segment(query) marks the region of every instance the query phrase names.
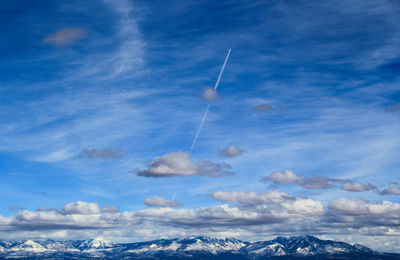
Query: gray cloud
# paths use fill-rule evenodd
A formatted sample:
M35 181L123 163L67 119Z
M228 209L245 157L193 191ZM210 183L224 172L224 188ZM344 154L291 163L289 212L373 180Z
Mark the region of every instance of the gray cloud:
M220 94L219 96L218 91L211 87L207 87L209 88L205 88L202 93L202 98L206 101L210 101L208 102L214 101L220 98Z
M304 175L299 175L288 169L283 170L285 171L277 171L273 172L268 176L261 177L261 181L266 182L271 181L275 184L292 184L301 186L307 189L323 189L336 187L331 183L339 180L330 178L323 176L314 175L310 178L306 178Z
M262 193L258 193L254 191L216 191L209 194L210 197L216 200L224 202L232 202L239 203L245 205L256 205L276 203L281 203L287 201L294 200L295 197L286 193L277 191L271 191Z
M65 214L80 214L84 215L89 214L97 214L101 212L97 203L90 203L81 201L77 201L77 202L65 204L62 210L62 212Z
M206 160L201 160L197 163L190 161L190 154L186 152L172 152L156 158L151 162L147 169L143 170L137 170L135 173L140 176L151 177L164 177L181 176L202 175L212 177L220 177L226 175L234 175L234 173L230 171L231 166L225 163L214 163L210 161Z
M379 192L382 195L400 195L400 188L399 183L395 182L390 182L387 188Z
M107 159L114 158L122 158L122 151L120 148L112 149L85 149L87 148L83 149L79 156L81 158L90 158L88 159L97 158Z
M163 207L178 207L183 206L183 204L177 201L173 200L169 200L161 197L155 196L151 197L144 200L144 202L146 206Z
M62 29L61 29L54 32L46 36L43 42L47 44L50 44L54 46L59 47L70 45L75 43L84 36L85 32L82 28L76 27L67 27Z
M375 190L376 188L375 186L369 183L367 184L363 184L358 182L354 182L346 181L341 185L341 189L348 191L355 192L360 192L372 190Z
M230 146L222 150L220 150L220 155L224 157L231 158L236 157L244 153L245 151L244 149L238 148L238 147L234 145L230 145Z
M314 175L310 178L295 173L288 169L283 170L285 171L277 171L273 172L268 176L261 177L261 181L266 182L272 181L274 185L285 184L298 185L303 187L307 189L324 189L337 187L336 184L339 183L343 183L340 187L341 189L352 192L360 192L372 190L376 190L376 187L370 183L366 184L349 180L343 179L330 178L325 176Z
M338 187L334 184L342 183L341 184L340 188L347 191L352 192L362 192L371 190L375 191L381 195L400 195L400 187L398 183L394 182L389 183L389 187L381 191L378 190L377 187L369 183L365 184L359 182L343 179L330 178L325 176L314 175L310 178L295 173L288 169L283 170L285 171L276 171L271 173L267 176L260 177L262 182L268 182L272 181L274 185L284 184L289 185L296 185L301 186L307 189L324 189Z
M374 202L361 199L353 199L342 198L335 200L328 203L328 207L335 215L336 219L330 219L342 224L345 223L350 226L358 226L356 225L365 226L400 226L400 204L387 201L378 202Z
M103 213L117 213L121 211L117 208L113 206L107 206L102 208L99 210Z
M308 189L324 189L336 187L330 182L334 182L339 180L329 178L325 176L322 176L314 175L310 178L305 178L300 185Z
M260 104L255 106L254 108L256 112L260 113L267 112L273 110L273 108L270 104L264 103L266 104Z

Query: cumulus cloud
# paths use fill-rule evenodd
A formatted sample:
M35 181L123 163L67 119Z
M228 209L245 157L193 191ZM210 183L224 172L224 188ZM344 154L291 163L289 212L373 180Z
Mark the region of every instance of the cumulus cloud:
M143 170L137 170L135 173L140 176L151 177L163 177L180 176L203 175L211 177L218 177L226 175L234 175L234 173L230 171L231 166L225 163L214 163L210 161L206 160L201 160L197 163L190 161L190 154L186 152L172 152L156 158L151 162L147 169Z
M374 202L358 199L341 198L330 202L326 209L320 201L307 198L300 198L276 191L261 193L245 191L234 191L230 192L215 192L211 195L218 200L239 203L235 206L225 204L208 207L203 207L192 209L176 209L169 207L162 207L132 211L119 212L115 211L110 212L98 211L94 203L82 202L68 203L62 208L68 208L74 204L71 214L67 214L68 210L36 211L23 210L10 217L0 217L0 233L6 237L22 232L36 232L36 236L44 237L48 234L61 231L76 232L80 238L83 233L92 232L107 234L113 232L120 234L127 234L121 231L141 230L144 232L136 235L154 234L156 236L171 234L171 230L175 230L177 235L188 234L194 234L223 231L227 229L232 230L240 230L241 234L258 235L262 236L266 233L292 234L296 233L331 234L344 235L350 232L362 235L400 235L400 204L388 201ZM81 210L91 204L92 210ZM76 205L86 205L85 207Z
M43 42L47 44L50 44L54 46L59 47L70 45L75 43L84 36L85 32L82 28L76 27L67 27L62 29L61 29L54 32L46 36Z
M272 181L276 184L282 183L285 184L299 184L303 181L304 177L298 175L292 171L288 169L286 169L282 172L278 171L271 172L270 175L262 178L262 181Z
M220 155L224 157L231 158L236 157L244 153L244 149L238 148L238 147L234 145L230 145L230 146L222 150L220 150Z
M255 106L254 108L256 112L260 113L267 112L273 110L272 106L270 104L264 103L265 104L260 104Z
M202 93L202 97L205 101L209 101L209 102L217 100L220 96L217 91L213 88L211 87L207 87L209 88L205 88Z
M382 195L400 195L400 188L399 183L395 182L390 182L387 188L379 192Z
M299 175L288 169L283 170L285 171L277 171L273 172L268 176L261 177L261 181L266 182L271 181L275 184L292 184L301 186L307 189L323 189L335 187L331 182L336 182L341 180L329 178L324 176L313 175L311 178L307 178L303 175Z
M97 214L101 212L97 203L90 203L82 201L77 201L77 202L65 204L62 210L64 214L84 214L82 215L89 214Z
M262 193L258 193L254 191L216 191L209 194L210 197L216 200L224 202L233 202L242 204L247 205L259 205L264 204L279 203L290 200L294 200L295 197L286 193L277 191L271 191Z
M174 210L170 208L163 208L151 210L146 210L138 211L136 216L149 220L171 226L191 228L196 227L218 227L227 226L232 227L253 225L274 224L283 223L300 219L307 216L312 217L324 214L323 203L309 199L300 199L298 200L274 204L266 206L262 205L253 207L237 207L226 205L219 205L206 208Z
M81 158L87 158L91 159L96 158L106 159L115 158L121 158L122 156L122 151L120 148L112 149L85 149L87 148L83 149L79 156Z
M183 204L177 201L173 200L169 200L161 197L155 196L144 199L144 202L146 206L163 207L179 207L183 205Z
M368 184L364 184L357 182L351 182L347 181L343 183L341 187L344 190L354 192L360 192L372 190L375 190L376 188L375 186L369 183Z
M391 202L390 201L374 202L361 199L353 199L342 198L329 202L328 206L330 210L331 210L342 215L357 216L358 220L368 224L369 225L378 225L376 224L385 225L394 225L392 224L400 225L400 204Z

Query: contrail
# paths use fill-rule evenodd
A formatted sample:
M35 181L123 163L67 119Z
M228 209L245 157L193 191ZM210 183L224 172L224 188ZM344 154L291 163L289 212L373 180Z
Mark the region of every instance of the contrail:
M210 100L209 102L203 116L199 127L197 131L193 141L190 149L190 153L192 153L193 150L200 133L201 130L207 116L211 104ZM214 87L215 90L217 90L218 86L220 81L226 65L230 55L231 49L229 49L226 57L221 69Z

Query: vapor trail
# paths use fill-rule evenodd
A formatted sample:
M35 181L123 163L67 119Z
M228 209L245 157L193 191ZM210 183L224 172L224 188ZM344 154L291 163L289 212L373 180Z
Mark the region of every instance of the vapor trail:
M200 133L203 125L207 116L211 103L210 101L209 101L206 109L203 116L199 127L197 131L193 141L190 149L190 153L192 153L193 150ZM221 69L214 87L215 90L217 90L218 86L220 81L226 65L230 55L231 49L229 49L226 57Z

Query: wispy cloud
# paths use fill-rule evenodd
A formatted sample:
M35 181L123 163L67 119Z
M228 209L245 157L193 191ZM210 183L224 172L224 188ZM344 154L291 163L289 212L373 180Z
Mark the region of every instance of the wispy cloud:
M66 28L60 29L46 36L43 42L47 44L50 44L54 46L59 47L70 45L75 43L81 39L84 36L85 32L83 28L75 27L68 27Z
M262 113L267 112L273 110L273 108L270 104L264 103L266 104L259 104L254 107L255 111L259 113Z
M85 147L79 155L79 157L83 158L87 158L91 159L96 158L106 159L113 158L122 158L122 151L120 148L112 149L86 149Z

